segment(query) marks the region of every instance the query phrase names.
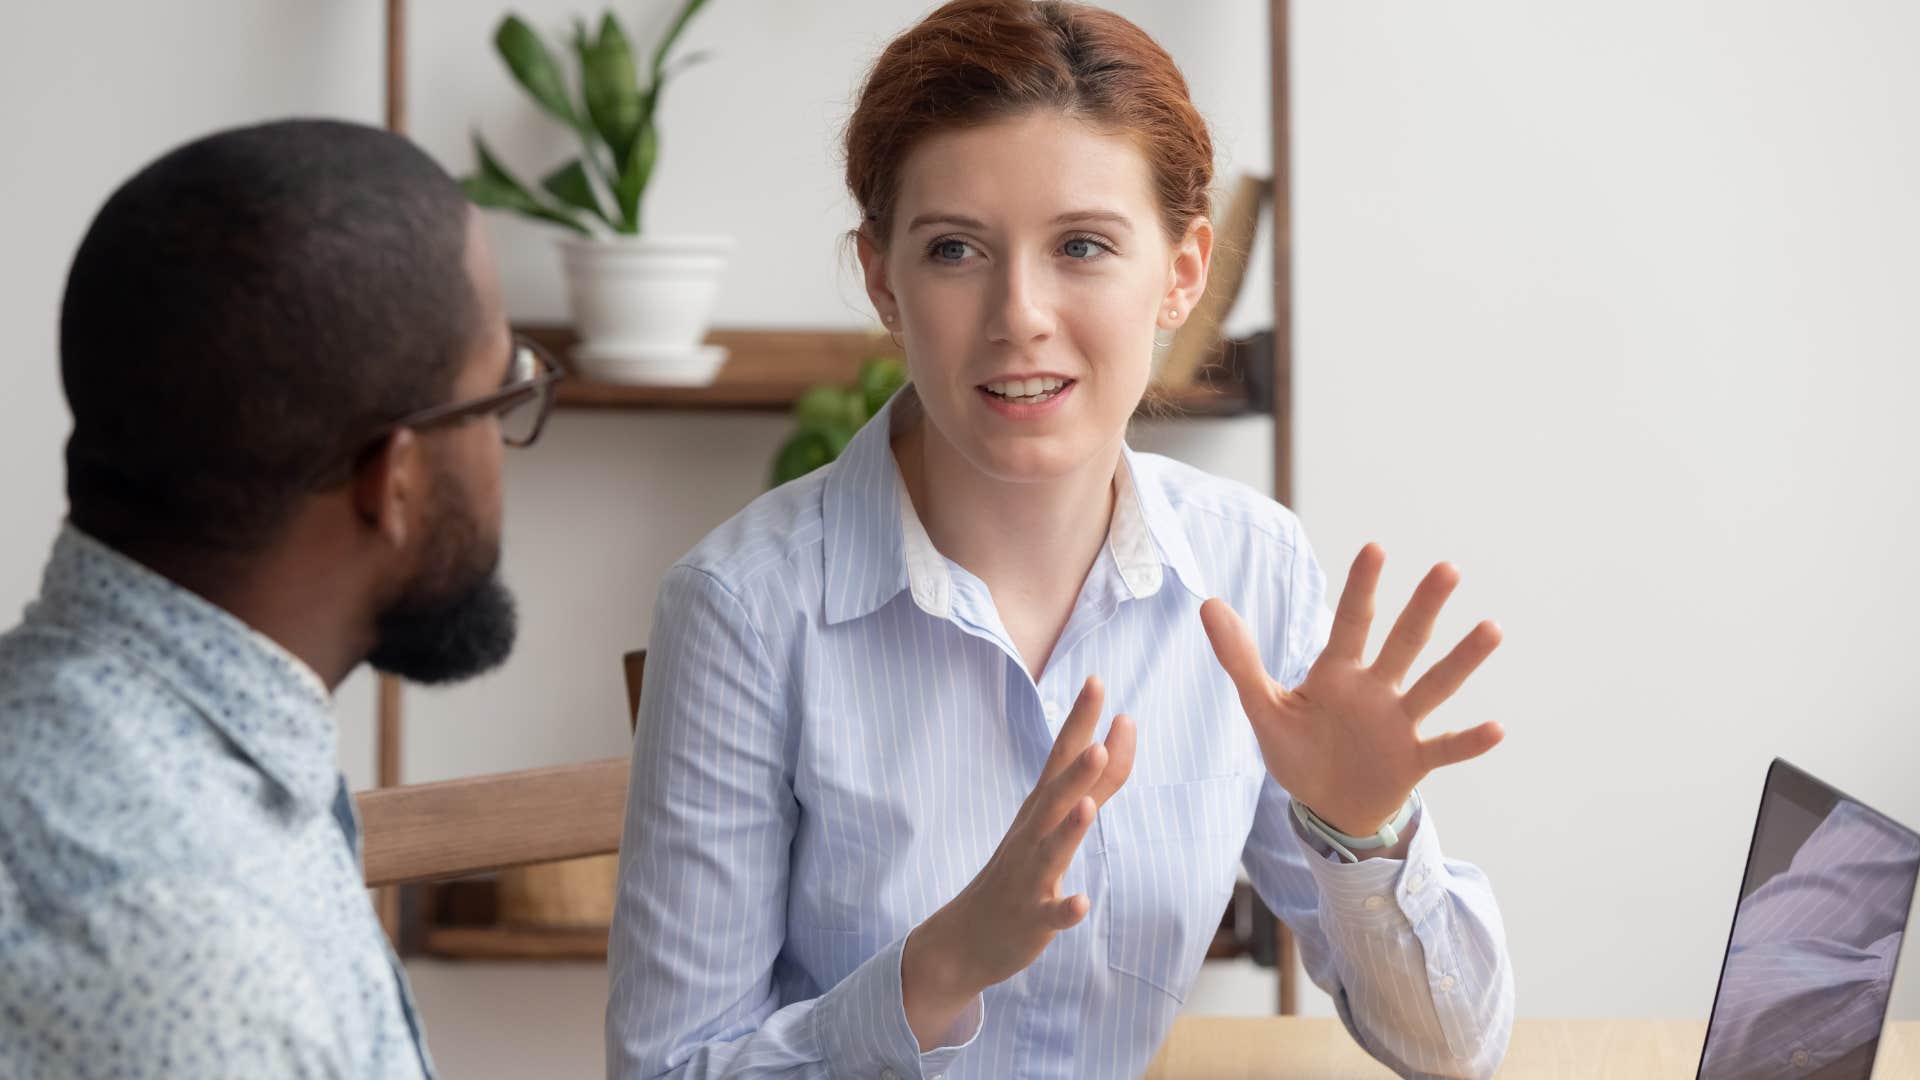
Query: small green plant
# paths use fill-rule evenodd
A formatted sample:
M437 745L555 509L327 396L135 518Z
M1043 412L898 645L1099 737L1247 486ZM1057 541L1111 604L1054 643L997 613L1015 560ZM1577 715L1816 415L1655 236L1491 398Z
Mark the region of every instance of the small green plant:
M853 386L820 383L808 389L795 403L797 430L777 453L772 473L772 486L778 486L834 461L857 431L905 384L908 375L901 359L882 355L865 361Z
M470 200L483 207L508 210L592 236L594 221L615 234L639 235L641 201L658 159L659 139L655 117L667 79L707 56L697 52L670 62L670 54L682 31L707 0L685 0L648 62L644 87L630 40L613 11L604 13L596 37L576 18L572 43L579 74L578 97L569 89L560 64L539 34L519 16L510 13L495 32L494 46L516 80L543 110L575 131L581 139L582 154L548 173L533 191L503 167L476 131L474 139L478 170L460 181Z

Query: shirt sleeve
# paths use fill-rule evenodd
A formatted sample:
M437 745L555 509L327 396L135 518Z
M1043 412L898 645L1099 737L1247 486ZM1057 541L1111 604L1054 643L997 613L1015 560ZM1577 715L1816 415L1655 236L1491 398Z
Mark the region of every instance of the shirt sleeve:
M318 1080L349 1075L357 1069L331 1019L334 1013L320 988L307 974L310 965L293 938L275 926L271 917L224 889L193 882L140 881L58 917L60 932L31 935L10 947L0 941L0 1073L17 1066L30 1076L204 1077L213 1080L247 1080L268 1076Z
M789 863L800 808L794 798L787 691L762 639L737 597L706 572L682 564L670 571L657 602L633 756L615 917L610 940L610 996L606 1023L608 1077L934 1076L977 1037L984 1015L978 1001L945 1045L923 1055L905 1016L900 969L905 937L883 949L818 997L783 1003L774 970L785 941Z
M1500 913L1487 877L1472 864L1444 858L1430 810L1423 806L1412 822L1406 859L1375 858L1349 864L1322 850L1297 826L1289 794L1269 776L1264 781L1253 829L1242 857L1257 891L1295 935L1307 974L1332 997L1343 1023L1363 1049L1402 1075L1430 1077L1491 1077L1506 1054L1514 1013L1513 977ZM1268 644L1286 686L1298 686L1326 643L1331 624L1324 574L1299 530L1287 596L1284 636Z

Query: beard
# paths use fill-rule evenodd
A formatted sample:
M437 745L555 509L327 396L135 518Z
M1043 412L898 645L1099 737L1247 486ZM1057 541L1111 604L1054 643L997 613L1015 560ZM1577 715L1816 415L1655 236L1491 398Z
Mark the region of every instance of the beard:
M377 670L420 684L443 684L464 680L499 666L511 652L518 626L513 596L498 577L499 540L485 538L457 481L446 471L435 475L429 494L427 547L421 573L376 620L376 641L366 660Z

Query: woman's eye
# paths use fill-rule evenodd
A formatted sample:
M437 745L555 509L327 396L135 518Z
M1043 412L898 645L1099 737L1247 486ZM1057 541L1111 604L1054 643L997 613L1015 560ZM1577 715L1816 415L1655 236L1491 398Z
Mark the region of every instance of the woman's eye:
M941 261L956 262L964 259L969 250L969 245L964 241L955 239L937 240L932 247L932 253L935 259Z
M1074 260L1087 260L1105 253L1105 247L1097 241L1089 237L1071 237L1064 241L1061 249L1065 255Z

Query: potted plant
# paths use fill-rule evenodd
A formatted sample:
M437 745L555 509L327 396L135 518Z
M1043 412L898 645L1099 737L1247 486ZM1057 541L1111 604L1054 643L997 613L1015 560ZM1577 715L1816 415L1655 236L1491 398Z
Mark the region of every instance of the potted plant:
M690 384L709 382L725 357L724 349L703 345L731 240L720 237L658 237L643 233L641 211L646 190L659 158L658 107L667 80L705 57L699 53L673 59L674 44L706 0L685 0L643 67L616 14L605 12L595 33L576 19L571 44L578 76L576 93L552 49L526 21L510 13L497 28L493 44L511 73L541 109L579 135L581 153L547 172L536 187L520 182L475 132L476 170L461 182L476 205L512 211L567 231L560 245L578 343L572 358L584 374L613 381Z
M771 475L771 486L777 487L836 460L853 436L908 381L904 361L894 356L874 356L864 362L852 387L829 383L813 384L796 402L794 409L796 429L776 454Z

